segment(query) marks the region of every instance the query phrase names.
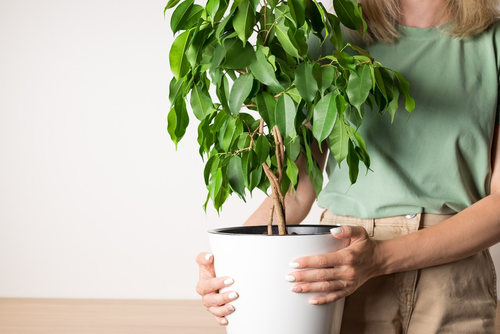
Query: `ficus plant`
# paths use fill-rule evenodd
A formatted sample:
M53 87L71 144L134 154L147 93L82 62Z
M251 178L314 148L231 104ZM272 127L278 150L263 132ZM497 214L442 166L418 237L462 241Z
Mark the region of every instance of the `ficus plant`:
M271 188L274 204L270 213L268 234L272 234L273 219L277 220L279 234L286 234L285 221L285 194L297 189L299 172L296 162L300 154L304 156L307 173L317 193L322 189L323 175L312 154L312 147L326 140L338 165L346 161L351 183L356 183L361 161L369 171L370 161L365 142L357 130L362 125L365 106L382 114L388 111L394 118L400 96L404 97L406 110L411 112L416 104L409 94L409 84L400 73L384 67L362 48L343 41L341 25L362 35L366 32L367 25L362 16L362 7L354 0L333 0L335 15L327 11L323 4L314 0L209 0L203 7L192 0L169 0L164 11L176 7L171 16L171 28L176 37L171 47L169 57L171 70L174 76L170 83L169 96L171 107L167 119L167 130L175 145L183 138L190 120L188 104L198 122L199 153L205 161L204 178L208 190L206 205L210 199L218 212L230 194L236 193L243 199L256 188L266 192ZM308 54L308 37L315 35L321 43L330 42L335 48L332 54L315 58Z

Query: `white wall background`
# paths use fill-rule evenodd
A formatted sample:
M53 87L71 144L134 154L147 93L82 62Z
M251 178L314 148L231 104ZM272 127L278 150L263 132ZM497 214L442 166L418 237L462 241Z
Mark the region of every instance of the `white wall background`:
M208 249L206 229L241 224L264 198L259 194L246 204L235 198L231 199L220 216L211 208L205 215L201 207L206 195L202 175L202 162L198 155L194 126L176 151L166 132L166 115L168 111L168 86L171 76L168 64L169 46L173 40L168 21L163 19L163 8L168 0L43 0L0 0L0 297L102 298L189 299L198 298L194 290L197 279L196 253ZM315 208L306 220L312 223L317 221L321 209ZM500 252L497 247L494 253L499 267Z

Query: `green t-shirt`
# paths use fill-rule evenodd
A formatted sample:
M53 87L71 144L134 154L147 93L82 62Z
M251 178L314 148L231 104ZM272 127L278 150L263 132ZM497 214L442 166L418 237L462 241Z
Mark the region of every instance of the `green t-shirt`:
M400 27L403 36L393 46L380 43L366 48L384 66L399 71L410 81L410 91L416 102L416 107L411 116L404 110L402 96L400 100L400 108L392 125L390 113L374 117L376 110L365 109L364 122L359 131L367 143L367 149L371 158L371 171L365 176L362 168L356 184L350 185L347 166L344 161L339 169L332 154L328 158L327 172L329 181L319 196L319 205L338 215L355 216L361 218L373 218L420 213L448 214L461 211L490 193L491 166L490 155L494 128L498 120L498 104L500 57L500 23L479 36L458 40L433 28L427 29ZM321 51L323 55L332 54L333 48L325 43Z

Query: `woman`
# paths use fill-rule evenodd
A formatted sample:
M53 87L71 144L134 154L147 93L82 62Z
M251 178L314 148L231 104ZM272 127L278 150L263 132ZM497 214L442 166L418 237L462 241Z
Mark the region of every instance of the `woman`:
M347 168L336 169L333 157L329 158L328 168L329 182L319 197L319 205L327 209L321 218L324 224L341 223L341 228L331 229L335 238L350 239L350 246L338 252L296 259L292 266L299 269L320 268L303 271L291 271L287 278L294 293L325 292L323 296L310 299L312 305L326 304L347 296L341 333L495 333L494 324L496 304L496 276L487 248L500 241L500 150L498 104L500 57L500 25L496 23L498 0L362 0L364 14L369 24L368 51L385 66L399 70L409 81L417 106L410 119L396 115L393 126L389 115L374 118L368 115L359 131L372 146L368 148L372 158L372 171L348 190ZM217 293L218 289L233 283L230 277L216 278L213 266L213 255L202 253L197 258L200 268L200 279L197 289L205 305L221 325L227 324L226 315L234 311L229 301L237 297L237 292ZM297 196L287 198L287 215L289 225L299 223L307 215L315 198L314 191L302 168ZM266 223L271 201L267 199L245 224L250 225ZM314 156L323 168L327 157L318 150Z

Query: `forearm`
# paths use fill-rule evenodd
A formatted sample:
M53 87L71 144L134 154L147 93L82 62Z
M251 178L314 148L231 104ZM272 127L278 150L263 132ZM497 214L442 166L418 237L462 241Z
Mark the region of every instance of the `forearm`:
M423 230L390 240L381 241L376 262L380 263L379 274L386 274L424 268L451 262L467 257L491 246L500 241L500 190L483 199L449 219L435 226L430 227Z

